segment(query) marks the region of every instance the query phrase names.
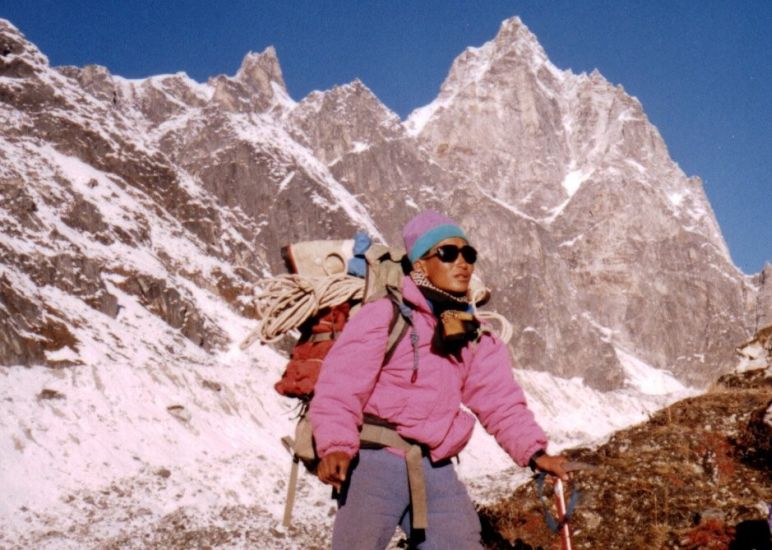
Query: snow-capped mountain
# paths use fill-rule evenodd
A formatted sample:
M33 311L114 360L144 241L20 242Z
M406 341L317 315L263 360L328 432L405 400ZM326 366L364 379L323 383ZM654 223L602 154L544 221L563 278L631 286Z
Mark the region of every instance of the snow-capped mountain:
M597 71L590 75L558 70L547 58L541 46L518 18L504 22L497 37L479 48L466 50L455 62L435 102L413 113L405 124L438 164L472 182L486 197L535 224L548 235L538 240L543 249L536 257L554 256L560 280L569 281L570 294L554 305L575 304L579 316L594 326L606 340L656 367L670 370L682 379L699 385L715 374L715 365L731 362L732 344L750 328L746 319L745 302L754 289L731 262L726 245L698 178L688 178L672 160L658 131L648 121L639 102L605 80ZM527 345L561 346L563 339L548 334L555 323L537 322ZM506 270L519 276L544 276L538 264L512 270L499 263L494 271ZM515 237L506 256L518 256Z
M769 300L769 276L746 277L734 267L698 178L687 178L673 161L638 101L597 73L577 75L555 68L521 20L506 20L494 41L463 53L454 63L436 101L401 121L359 80L294 102L288 95L274 49L248 54L237 74L197 83L181 73L128 81L99 66L57 68L9 22L0 19L0 361L0 483L6 490L0 509L0 546L75 547L97 541L138 547L176 521L185 528L252 529L264 545L292 548L304 535L322 541L329 521L326 490L304 477L297 514L312 519L286 533L277 529L289 460L278 439L290 431L292 404L272 392L285 360L269 347L237 347L256 324L253 295L258 279L284 271L278 248L297 240L351 237L357 229L398 244L400 227L421 208L438 208L460 220L481 252L480 273L494 292L493 307L512 321L517 374L557 448L597 440L705 384L732 366L733 347L755 331ZM511 464L484 434L477 434L460 467L477 498L492 498L507 487L491 480Z

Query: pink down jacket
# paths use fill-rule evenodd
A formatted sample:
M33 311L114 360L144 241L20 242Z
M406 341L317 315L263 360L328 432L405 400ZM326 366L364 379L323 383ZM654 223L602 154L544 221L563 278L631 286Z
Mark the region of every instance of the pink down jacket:
M431 353L430 344L437 322L426 300L411 279L406 276L403 286L404 299L417 307L412 315L418 334L419 360L417 378L412 384L413 354L409 331L397 346L390 361L383 365L390 323L394 314L393 306L387 298L364 305L349 322L324 360L310 408L310 416L318 454L322 456L340 450L353 457L359 450L358 432L366 412L396 424L399 435L426 445L434 462L457 455L470 439L476 419L461 408L462 403L472 411L504 450L521 466L525 466L534 452L546 448L547 438L528 408L523 391L513 378L512 363L506 346L494 335L486 334L475 344L469 345L462 351L461 361Z

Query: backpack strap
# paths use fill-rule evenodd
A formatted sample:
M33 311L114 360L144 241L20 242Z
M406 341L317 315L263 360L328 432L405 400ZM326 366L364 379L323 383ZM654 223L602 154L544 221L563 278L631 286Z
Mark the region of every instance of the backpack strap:
M394 312L388 339L387 344L387 351L385 355L383 364L385 364L390 360L397 345L405 335L409 327L410 329L410 338L413 351L413 371L411 377L411 383L415 383L417 378L419 362L418 335L417 330L413 322L413 315L414 309L409 302L404 301L400 290L390 285L386 287L387 296L393 304Z
M382 425L364 423L361 430L360 439L364 442L392 448L404 451L408 474L408 480L412 509L412 529L426 529L428 525L428 514L426 490L422 460L422 447L418 444L409 442L400 436L395 429Z
M294 454L290 472L290 478L288 484L283 519L282 523L285 528L289 528L291 524L291 518L297 490L298 476L298 472L300 459Z
M422 462L423 450L419 444L409 442L403 438L389 425L367 416L360 432L360 442L377 447L390 447L405 452L412 509L412 525L414 529L426 529L428 525L428 513L425 482ZM300 418L296 428L296 436L294 440L289 437L282 438L282 443L293 454L282 523L286 528L290 527L297 487L299 463L303 461L307 468L315 467L316 458L312 438L310 421L306 411Z
M365 255L368 267L365 279L363 302L367 303L389 295L389 289L399 289L403 278L406 273L403 263L407 253L402 249L375 243L370 246Z
M384 365L390 361L397 346L407 333L409 328L412 323L412 318L410 324L401 310L397 302L392 298L393 316L390 324L386 350L383 362ZM412 310L408 313L412 316Z
M308 408L304 405L297 423L294 439L288 436L282 438L282 443L292 455L292 462L289 481L287 487L287 494L284 511L283 522L284 527L289 528L291 524L291 518L297 489L299 462L303 462L307 469L311 470L315 469L317 459L313 442L312 428L308 414Z

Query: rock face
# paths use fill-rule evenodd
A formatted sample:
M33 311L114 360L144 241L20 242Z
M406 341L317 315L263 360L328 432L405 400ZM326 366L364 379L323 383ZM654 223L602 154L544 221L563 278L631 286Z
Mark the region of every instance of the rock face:
M526 26L515 17L503 23L498 36L481 47L468 49L456 59L436 101L412 114L403 124L361 81L311 94L297 104L288 96L274 49L248 54L235 77L219 76L202 85L179 73L129 82L98 66L51 68L45 56L7 21L0 22L1 213L3 223L0 364L82 364L89 330L81 305L120 324L122 308L138 308L162 321L172 340L180 335L205 352L223 348L233 341L209 302L225 303L232 313L251 315L250 292L257 278L283 269L278 249L287 242L325 237L349 238L357 228L398 243L400 227L419 209L442 209L464 225L482 254L478 270L494 292L493 306L514 323L513 353L521 366L565 377L579 377L602 391L623 387L627 376L618 358L621 352L699 387L733 364L733 347L754 331L758 318L772 315L765 285L743 275L734 267L699 179L687 177L669 157L666 146L637 101L596 73L577 75L555 68Z
M233 224L233 212L220 212L214 197L201 195L158 149L149 149L137 131L147 129L153 122L140 126L118 108L119 89L109 74L102 68L52 70L46 59L9 24L0 22L0 36L7 54L0 59L3 141L3 166L0 176L3 232L2 251L6 285L3 300L6 305L2 320L8 349L0 356L3 364L62 363L54 353L68 347L68 363L81 364L83 350L75 329L88 333L91 325L87 315L77 311L84 305L92 308L94 314L116 319L121 305L116 294L122 289L129 301L136 300L197 345L209 350L225 343L216 321L201 314L184 281L202 277L216 288L220 278L234 279L236 284L255 280L263 265L252 242L256 229L252 221ZM164 281L150 299L140 284L121 284L129 279L144 280L152 273L174 281L169 289ZM211 258L210 267L185 263L185 252L175 238ZM245 267L236 275L234 268L242 263ZM219 263L218 275L213 277L212 268Z
M756 311L756 329L760 330L766 327L772 326L772 264L767 264L763 270L758 276L759 286L759 290L757 298Z

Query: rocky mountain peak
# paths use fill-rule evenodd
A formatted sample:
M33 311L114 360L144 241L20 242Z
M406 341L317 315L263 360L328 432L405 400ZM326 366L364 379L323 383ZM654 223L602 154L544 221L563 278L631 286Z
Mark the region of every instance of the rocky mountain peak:
M495 117L495 124L511 129L506 132L488 134L486 148L499 147L493 141L506 140L508 148L537 134L546 135L548 140L561 131L559 117L539 121L540 111L545 110L562 95L563 82L570 73L558 70L550 61L536 38L518 17L504 21L495 38L478 47L468 48L455 59L438 97L434 102L413 112L405 123L408 132L414 135L422 133L430 140L434 125L444 126L443 118L456 117L458 108L464 110L471 126L486 132ZM519 128L517 119L526 119L527 128ZM477 133L464 130L464 134L477 137ZM542 107L538 103L548 103Z
M337 97L344 97L352 95L360 97L365 97L370 100L380 103L380 101L366 85L358 78L349 83L333 87L328 93L330 96Z
M689 281L674 281L659 286L651 282L663 276L660 263L667 256L669 265L687 266L699 261L701 274L717 269L725 275L720 291L711 291L710 310L717 295L727 305L704 317L707 323L722 311L740 310L744 283L730 262L727 250L704 190L675 165L658 130L649 122L640 103L597 71L580 75L554 68L533 35L518 19L506 20L496 38L478 48L469 48L456 59L436 101L412 113L404 125L437 164L459 177L469 178L484 197L548 231L556 248L552 253L542 238L542 256L562 258L549 272L566 269L565 276L589 291L576 307L595 327L619 327L613 340L625 349L653 349L666 342L682 351L637 355L649 364L666 365L696 383L705 377L701 353L705 343L684 333L676 337L682 325L669 329L663 324L650 325L645 319L654 319L676 293L683 301L702 300ZM725 365L731 361L731 346L711 340L712 356ZM621 258L636 258L637 268L620 278L611 265ZM656 339L659 344L640 346L642 336ZM747 328L742 325L728 340L735 340ZM652 253L651 262L641 261L641 254ZM519 243L518 255L522 256L526 243Z
M355 80L347 84L336 86L328 92L324 93L323 105L326 101L329 107L342 115L353 110L370 112L374 118L373 122L382 125L385 121L391 124L399 124L399 117L381 102L379 98L359 79Z
M519 17L514 17L504 21L501 26L498 33L493 41L497 55L508 54L516 54L522 59L538 66L549 62L547 55L537 38L523 22Z
M328 164L334 163L344 155L353 152L360 152L375 143L402 135L402 129L399 117L385 106L361 80L357 79L350 83L337 86L326 92L314 92L301 102L291 114L288 121L292 132L299 140L311 146L318 157Z
M563 79L563 73L553 66L536 37L517 16L503 22L498 33L494 39L477 48L467 48L454 62L447 80L443 85L443 91L458 93L466 87L484 88L494 82L505 87L512 84L519 74L524 73L536 76L548 87L555 88L557 83Z
M271 46L260 53L249 52L244 58L241 66L234 77L230 77L222 75L212 78L209 83L215 89L211 100L220 107L230 112L267 112L284 113L294 107L295 103L288 95L275 49Z
M524 71L535 74L547 63L554 70L545 53L533 34L525 26L515 20L503 24L499 33L494 39L479 47L469 47L455 60L448 77L443 85L443 89L460 90L468 86L476 86L488 81L510 82L513 75Z
M239 81L258 93L267 93L271 88L271 83L276 83L286 94L286 88L276 50L273 46L269 46L261 53L250 52L246 54L236 75L235 79Z
M49 65L48 59L34 44L30 43L18 29L8 20L0 19L0 76L15 78L22 78L30 76Z

